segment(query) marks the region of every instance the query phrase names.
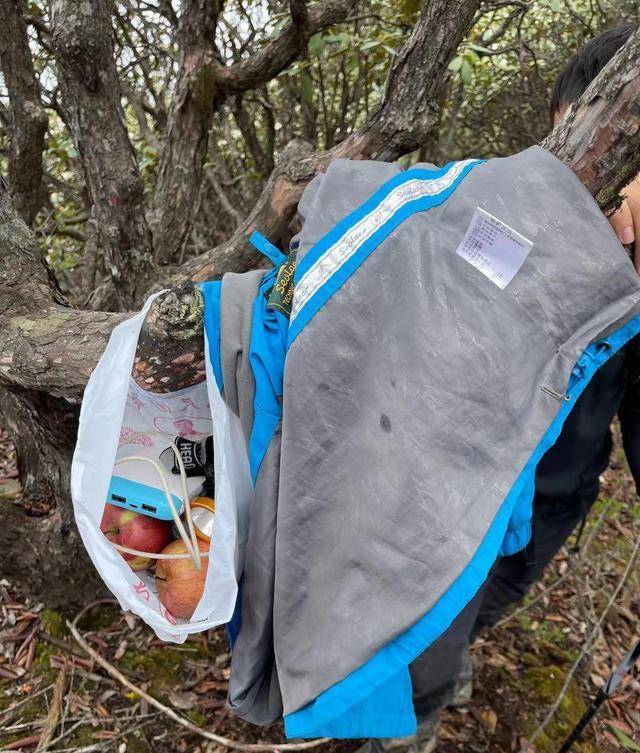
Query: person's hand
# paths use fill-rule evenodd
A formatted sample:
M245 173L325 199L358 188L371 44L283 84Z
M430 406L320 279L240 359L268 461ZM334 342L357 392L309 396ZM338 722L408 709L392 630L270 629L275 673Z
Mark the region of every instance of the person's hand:
M640 275L640 174L621 192L624 199L623 204L609 219L612 226L621 243L625 245L633 244L633 259L636 270Z

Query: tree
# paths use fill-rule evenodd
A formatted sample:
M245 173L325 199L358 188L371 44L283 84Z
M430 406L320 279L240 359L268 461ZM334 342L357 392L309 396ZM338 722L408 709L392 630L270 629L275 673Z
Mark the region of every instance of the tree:
M48 499L52 509L45 517L28 517L21 506L2 503L0 541L6 564L2 573L54 605L85 600L97 587L76 535L68 497L69 469L82 390L115 325L127 316L119 311L135 306L149 289L169 281L173 289L159 298L147 320L140 345L137 379L154 379L177 350L201 349L201 300L192 283L226 271L242 271L260 263L246 237L256 227L277 243L286 244L301 193L310 179L336 157L394 159L419 149L425 154L436 142L443 100L450 82L448 67L478 10L480 0L429 0L393 61L378 108L355 117L363 122L356 128L325 118L322 151L296 138L285 147L272 170L273 154L253 128L246 92L253 92L265 117L267 140L275 138L266 85L294 70L304 88L312 49L322 31L357 14L360 3L327 0L308 7L302 0L291 0L272 37L247 50L247 40L232 40L233 56L222 56L224 11L221 1L184 0L179 16L168 1L156 4L151 18L175 41L175 82L172 98L160 97L143 55L137 63L147 89L134 91L116 66L121 33L144 35L144 25L121 26L122 14L132 13L132 2L52 0L52 18L28 17L29 23L57 69L57 85L48 103L72 134L84 180L90 216L86 224L88 253L101 260L104 273L83 307L72 307L33 236L13 208L9 192L0 194L0 309L5 316L0 338L0 421L16 444L24 495ZM637 33L546 144L574 170L607 210L615 205L619 189L640 169L640 78L637 67L640 37ZM11 193L24 219L34 219L34 193L44 174L35 155L42 153L42 129L23 130L18 124L42 109L22 0L11 0L0 7L0 40L1 62L11 103L12 121ZM226 205L214 148L207 140L221 111L232 114L261 177L262 190L247 218L234 217L234 228L223 241L177 265L194 230L197 206L210 186L220 208ZM152 200L125 118L134 117L141 132L153 121L163 128ZM314 121L311 98L300 95L297 109L311 132ZM168 385L153 384L160 391L195 379L187 367ZM151 364L144 351L153 346L161 362ZM355 74L352 89L364 84Z

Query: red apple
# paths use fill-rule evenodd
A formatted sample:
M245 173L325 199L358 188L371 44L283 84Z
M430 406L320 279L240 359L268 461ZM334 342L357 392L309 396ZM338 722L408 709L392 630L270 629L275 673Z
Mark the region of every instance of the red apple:
M171 539L171 522L160 520L107 503L105 507L100 527L102 531L111 542L136 550L153 553L160 552ZM125 553L121 553L133 571L144 570L152 565L155 560Z
M162 559L157 561L156 574L159 599L169 612L179 618L190 619L203 593L206 578L208 557L201 557L201 570L197 570L191 557L179 559ZM163 550L162 554L182 554L187 552L184 542L180 539L171 543ZM209 552L209 544L198 539L199 550L205 553Z

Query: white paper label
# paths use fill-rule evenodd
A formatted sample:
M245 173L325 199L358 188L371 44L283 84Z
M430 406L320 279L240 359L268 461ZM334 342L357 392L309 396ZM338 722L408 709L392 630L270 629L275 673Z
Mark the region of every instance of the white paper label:
M506 287L519 270L533 246L532 242L481 208L477 208L468 229L456 252L502 289Z

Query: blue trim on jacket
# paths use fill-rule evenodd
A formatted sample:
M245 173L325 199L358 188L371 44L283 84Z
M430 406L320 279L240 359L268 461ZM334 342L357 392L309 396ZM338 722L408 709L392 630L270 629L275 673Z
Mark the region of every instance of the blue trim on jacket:
M249 443L249 461L253 483L255 483L262 461L280 421L282 413L281 399L283 392L283 378L288 326L288 319L279 312L267 306L268 301L266 294L274 284L279 270L275 268L265 274L253 304L252 321L249 352L249 360L255 383L254 408L254 420Z
M209 358L219 391L223 393L223 382L220 347L220 305L221 281L211 281L198 284L198 287L203 297L204 303L203 325L207 337Z
M273 263L277 267L281 266L286 260L286 255L259 232L254 230L248 240L256 249Z
M449 187L436 194L416 199L402 206L377 230L359 246L353 255L328 278L308 301L296 313L294 300L294 314L290 320L288 348L302 330L325 303L349 278L382 242L403 222L415 213L425 211L443 203L455 190L472 169L484 161L474 160L464 167ZM374 212L377 206L395 189L412 180L431 182L446 175L457 163L453 162L437 170L414 168L399 173L387 181L367 200L338 223L313 246L298 263L294 278L294 288L320 257L348 232L350 228L368 215Z
M429 209L442 203L450 196L464 178L481 160L470 160L447 188L436 194L411 201L395 212L384 225L360 246L349 260L326 281L298 314L292 323L281 313L267 306L266 292L276 283L278 267L266 272L254 303L249 358L255 381L254 420L249 445L249 462L254 485L263 459L282 415L283 373L287 348L320 307L335 293L387 236L412 214ZM395 189L407 182L417 180L430 183L444 176L459 163L453 162L437 170L411 169L399 173L385 183L365 202L336 225L311 248L296 268L295 279L299 279L327 249L356 223L368 214ZM287 256L255 230L249 240L255 247L275 264L283 264Z
M556 442L565 421L580 395L601 366L633 337L640 332L639 314L603 341L589 345L578 361L570 378L566 396L555 418L542 438L505 499L479 548L461 575L431 609L407 631L379 651L367 662L321 694L312 703L285 717L285 731L288 738L323 737L327 735L338 737L390 737L412 734L416 727L415 714L407 711L412 690L395 685L395 693L405 695L404 702L399 699L390 700L389 693L394 686L392 680L443 633L472 598L486 579L490 569L501 550L511 548L505 534L515 512L526 512L534 485L536 467L545 453ZM390 706L404 711L396 712L395 724L390 722L387 712ZM526 544L524 537L519 542Z

